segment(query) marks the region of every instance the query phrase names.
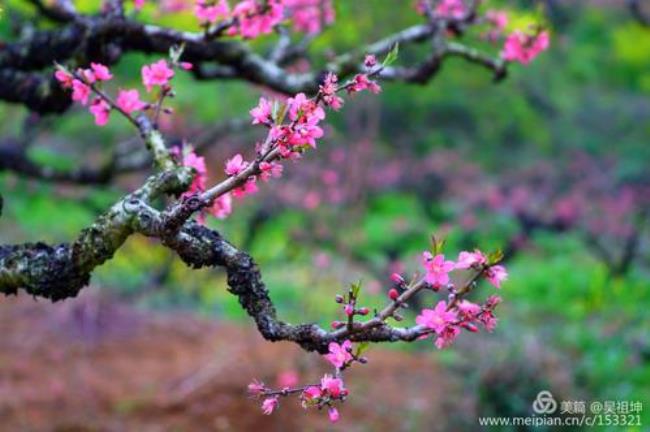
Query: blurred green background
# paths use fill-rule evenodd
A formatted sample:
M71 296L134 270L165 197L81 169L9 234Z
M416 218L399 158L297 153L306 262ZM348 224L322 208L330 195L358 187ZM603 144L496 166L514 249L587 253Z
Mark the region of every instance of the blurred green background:
M506 250L510 280L503 286L498 328L492 335L464 335L459 345L441 353L427 342L389 347L435 357L452 374L462 376L467 390L477 395L477 413L524 416L537 391L548 388L568 398L583 400L640 400L649 405L650 371L650 239L643 225L648 205L645 199L650 175L650 30L634 20L622 1L576 2L488 2L510 11L512 28L543 20L552 30L552 46L529 66L513 65L506 80L495 85L487 71L459 59L446 60L439 74L426 86L385 83L379 96L360 95L347 101L345 109L328 117L328 132L319 149L297 164L287 166L285 179L262 187L259 197L237 201L234 214L225 221L208 221L231 241L249 251L259 264L281 317L291 321L316 321L326 326L339 313L332 297L356 279L364 281L366 305L382 306L392 270L416 271L418 253L427 248L430 234L445 236L448 256L472 247ZM168 251L143 238L133 238L93 277L93 285L146 309L190 311L212 318L249 322L234 297L226 292L224 274L214 270L190 271ZM49 184L3 172L0 178L5 207L0 223L1 242L68 241L106 206L140 181L142 175L127 175L111 186L89 187ZM131 136L128 123L116 118L104 129L95 128L87 112L75 109L64 116L45 118L39 124L29 156L60 170L107 159L113 144ZM234 82L196 82L186 74L174 79L178 96L169 104L177 111L165 128L177 140L230 118L243 118L265 90ZM390 0L336 1L337 22L311 46L318 66L323 51L343 52L420 20L413 10ZM251 128L217 140L205 153L213 180L220 177L224 159L238 150L250 154L261 132ZM548 211L566 191L581 206L588 207L593 224L584 224L585 214L573 217L568 226L527 229L522 214L549 222ZM632 260L624 271L615 271L598 248L620 257L629 231L609 229L629 224L639 236ZM137 85L139 67L153 58L130 54L112 69L122 85ZM18 136L27 113L20 107L0 104L0 133ZM523 203L484 205L482 198L495 189L511 192L521 186ZM190 14L158 17L150 4L143 18L192 29ZM462 40L494 53L499 49L480 38L480 30L471 30ZM412 62L426 47L403 48L399 62ZM629 187L642 188L624 206L617 201ZM0 19L0 36L12 34L12 22ZM29 10L22 1L8 0L9 8ZM572 164L581 157L590 168L581 171ZM614 201L595 211L591 207L608 198ZM597 186L582 185L584 171ZM528 172L541 164L541 180ZM269 41L260 41L255 48L265 50ZM650 424L648 409L642 415L646 425ZM492 289L485 285L479 295Z

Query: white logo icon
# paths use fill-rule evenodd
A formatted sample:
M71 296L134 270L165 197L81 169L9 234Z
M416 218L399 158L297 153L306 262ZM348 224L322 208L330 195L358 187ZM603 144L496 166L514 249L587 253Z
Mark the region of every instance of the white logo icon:
M532 405L533 411L538 414L551 414L556 411L557 407L557 403L553 396L551 392L547 390L543 390L538 393L536 398Z

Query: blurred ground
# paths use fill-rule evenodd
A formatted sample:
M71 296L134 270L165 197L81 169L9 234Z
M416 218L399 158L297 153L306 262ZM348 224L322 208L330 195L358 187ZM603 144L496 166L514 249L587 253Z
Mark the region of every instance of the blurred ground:
M162 431L331 430L326 414L314 411L304 412L295 400L283 401L279 412L270 417L261 415L258 405L244 394L246 385L254 376L272 384L280 371L297 370L303 379L310 382L322 372L323 362L315 355L307 355L291 345L265 342L252 328L205 320L178 313L160 315L141 311L86 293L81 298L54 305L24 296L0 299L0 429L4 431ZM449 396L455 388L431 358L376 348L371 352L371 362L351 375L348 384L354 396L342 409L343 420L335 427L341 430L436 430L443 427L444 400L463 399Z

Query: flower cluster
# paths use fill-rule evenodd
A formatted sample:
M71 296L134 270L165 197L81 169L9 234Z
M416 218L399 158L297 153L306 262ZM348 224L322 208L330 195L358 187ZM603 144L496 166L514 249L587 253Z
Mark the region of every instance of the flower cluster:
M232 211L232 198L240 198L256 193L258 189L258 180L266 181L281 177L284 169L281 161L286 159L293 160L299 159L305 150L317 147L317 140L323 136L324 132L320 124L326 117L325 108L339 109L344 101L336 94L343 90L353 93L367 89L376 92L380 90L379 85L369 78L380 71L374 56L367 56L364 63L368 73L359 75L342 85L338 85L338 77L332 73L328 74L315 97L309 98L303 93L299 93L285 101L278 100L272 101L264 97L260 98L257 106L250 110L253 125L260 125L268 129L267 138L256 146L256 157L252 160L246 160L242 154L237 154L226 161L224 171L230 183L226 191L210 196L213 204L203 211L220 218L226 217ZM182 159L182 163L195 169L197 176L185 196L205 191L204 180L207 175L204 168L195 155L187 159ZM149 78L149 82L154 85L158 80ZM161 72L155 76L165 77Z
M435 292L444 286L449 292L449 299L439 301L433 309L423 309L416 319L416 323L430 330L436 335L435 344L438 348L445 348L452 344L463 328L472 332L478 332L477 324L482 324L487 331L492 331L496 325L496 319L493 314L493 310L500 301L500 297L496 296L489 297L483 307L460 298L468 290L476 279L483 277L496 287L500 288L503 281L507 279L508 274L504 266L494 263L490 264L490 259L478 249L473 252L461 251L456 262L445 260L444 255L438 254L434 256L428 251L423 252L422 257L426 272L424 280ZM456 289L448 274L455 270L471 270L476 274L460 289ZM403 284L403 279L397 274L393 280Z
M319 33L322 29L322 25L329 25L333 23L335 19L335 11L331 0L284 0L284 4L288 9L293 21L293 27L295 31L311 34Z
M466 7L462 0L441 0L437 5L435 9L435 14L441 17L450 19L460 19L464 17L466 13Z
M490 28L484 35L486 39L492 42L496 42L502 35L508 25L509 19L507 12L500 10L488 10L485 14L485 18L487 23L489 24Z
M500 56L507 61L516 61L525 65L529 64L534 58L549 47L550 41L550 37L548 31L542 31L531 34L517 30L507 36Z
M195 5L194 12L200 23L208 29L214 23L228 21L227 34L233 36L238 35L245 38L252 39L264 34L272 33L274 27L282 21L284 14L284 4L282 0L267 0L263 2L255 0L242 0L231 9L227 0L197 0Z
M187 197L204 192L207 185L207 170L204 157L198 156L190 146L184 146L182 157L179 157L178 148L174 148L172 154L180 159L178 160L183 166L193 168L196 173L189 188L182 196ZM202 223L204 222L206 213L211 215L218 219L224 219L230 215L232 211L232 197L230 193L226 193L216 198L209 207L206 208L198 215L197 220Z
M250 39L256 38L260 35L271 33L274 27L282 22L285 16L290 17L295 31L311 34L319 33L324 25L328 25L334 22L335 16L335 11L331 0L245 0L238 2L232 9L227 0L195 0L194 13L201 25L209 29L211 25L217 23L224 24L221 28L227 30L227 34L233 36L237 35Z
M446 260L441 252L442 244L434 241L433 253L427 251L422 254L425 275L408 283L398 272L391 275L392 284L388 294L390 302L382 311L375 310L374 317L364 321L355 321L356 316L362 317L369 314L368 308L358 306L361 284L352 284L346 295L336 295L335 302L342 305L347 322L333 321L332 327L337 338L343 339L341 343L334 341L329 343L327 353L323 356L335 370L334 375L324 375L320 384L294 388L285 387L280 390L271 390L258 381L249 384L249 390L254 396L264 397L261 408L265 414L270 414L278 407L280 397L299 393L303 408L317 407L321 408L328 407L330 420L335 423L340 417L339 411L332 403L336 401L344 402L349 393L343 386L342 374L356 363L366 364L368 359L362 355L368 344L360 344L355 348L350 340L344 338L350 334L384 326L389 318L399 321L404 319L397 311L408 306L407 301L420 292L427 290L436 292L444 287L448 292L448 300L438 300L434 308L424 308L415 318L416 326L399 330L415 332L415 338L422 339L435 335L435 346L440 349L449 347L464 329L473 333L479 332L479 324L489 332L495 328L497 320L493 312L502 298L492 295L481 305L468 301L464 297L475 285L479 278L484 277L498 288L507 277L506 268L497 264L501 257L500 253L487 256L478 250L460 252L456 262ZM463 274L471 273L471 277L463 283L453 283L449 274L453 271L459 271Z
M208 25L229 17L230 13L230 7L227 0L220 0L216 1L212 0L197 0L194 8L195 16L198 18L202 25Z
M446 261L443 254L438 254L434 256L428 250L422 253L422 261L426 271L425 280L436 290L443 286L447 285L450 281L449 274L455 267L455 263L451 261Z
M516 61L527 66L537 55L549 48L550 37L548 32L538 28L533 31L527 32L516 30L505 37L504 45L500 55L503 60L512 62ZM468 15L468 10L464 0L440 0L433 8L429 0L416 0L415 7L418 13L424 15L431 15L444 19L462 20ZM508 13L502 10L487 10L482 21L490 27L482 34L483 38L495 43L502 37L509 22Z
M261 405L262 412L266 415L272 414L279 406L279 400L280 396L287 396L293 394L298 394L302 407L306 409L313 408L321 409L328 406L329 420L333 423L338 421L340 417L339 411L333 404L339 401L345 401L345 398L349 395L349 391L345 387L343 380L340 376L334 376L330 374L326 374L322 376L319 384L309 385L297 388L284 387L280 390L275 391L266 387L264 383L255 380L248 385L249 394L255 397L263 397Z
M59 82L63 88L72 89L72 100L79 103L84 106L88 105L90 96L93 93L91 87L96 85L101 82L111 80L113 76L105 65L97 63L91 63L90 68L85 69L81 68L77 69L75 73L71 73L62 68L58 68L55 73L55 77ZM95 118L95 122L99 127L108 123L111 106L106 101L99 97L94 97L90 103L89 111Z
M233 8L232 15L236 23L234 26L229 29L229 34L234 35L238 34L245 38L255 38L261 34L268 34L272 32L274 26L281 22L284 12L284 7L281 0L268 0L264 2L259 2L255 0L243 0Z
M321 96L326 106L327 106L337 111L343 106L343 99L337 95L338 87L338 77L332 73L328 73L323 83L319 88Z
M481 251L477 250L473 252L461 251L456 262L450 261L445 261L444 255L440 254L433 256L431 252L427 251L422 253L422 259L426 272L425 280L436 290L448 284L450 280L449 275L450 272L457 269L463 270L472 269L479 270L484 277L493 285L497 288L500 288L501 284L507 277L507 272L503 266L499 265L488 265L488 258Z
M112 110L116 109L122 114L133 121L132 114L136 112L143 112L152 108L153 104L142 101L138 89L118 89L117 96L114 101L102 90L102 83L112 80L113 76L107 66L97 63L91 63L89 68L80 68L73 72L71 72L59 65L55 73L55 77L63 88L72 90L71 99L84 106L88 106L89 112L93 115L98 126L103 126L107 124ZM154 87L160 87L162 94L168 94L171 90L170 82L174 75L174 67L179 67L186 70L193 68L190 63L182 62L169 64L167 60L162 59L152 64L143 66L141 70L142 82L148 92L152 91ZM89 101L92 94L96 95Z
M339 411L334 404L338 402L344 402L350 391L345 387L341 372L356 361L362 363L368 362L365 358L359 357L360 351L354 353L351 341L347 340L340 344L333 342L329 344L329 353L324 356L336 369L334 374L323 374L319 384L312 384L300 387L282 386L281 390L272 390L263 383L255 379L248 386L248 391L252 396L263 398L261 406L263 413L268 415L274 412L279 406L279 400L280 396L298 395L302 407L306 409L313 408L322 409L327 406L330 421L334 423L338 421L340 417ZM295 381L290 383L295 385Z

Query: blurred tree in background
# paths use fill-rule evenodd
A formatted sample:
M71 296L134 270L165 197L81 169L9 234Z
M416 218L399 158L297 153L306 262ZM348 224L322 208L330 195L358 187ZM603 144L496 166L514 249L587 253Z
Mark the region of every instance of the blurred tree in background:
M489 6L509 12L508 31L542 22L552 30L552 48L529 66L508 67L508 78L493 84L495 73L459 58L446 58L432 80L424 85L400 82L384 83L380 96L359 94L341 112L329 114L326 143L287 170L278 187L262 187L256 199L240 201L235 215L226 221L209 220L207 224L256 258L280 315L293 323L311 319L326 327L340 307L331 300L341 287L362 278L370 308L383 306L391 272L411 274L431 232L445 237L448 250L503 249L510 273L498 333L461 341L455 349L434 355L448 373L462 377L463 391L476 396L472 408L477 415L528 415L536 393L545 388L568 400L645 400L650 382L650 312L650 168L650 34L643 2L608 0L585 2L491 0ZM0 243L69 241L119 198L142 183L146 173L138 169L81 184L66 178L49 180L30 174L31 164L57 172L104 166L133 150L132 132L124 119L115 117L105 128L90 127L88 112L73 106L64 116L34 114L22 105L0 103L0 181L4 204L0 225ZM91 284L149 310L186 310L226 320L247 319L236 298L226 291L226 274L216 269L192 270L147 237L131 237L110 262L95 271ZM175 145L187 139L203 152L211 172L220 173L224 160L260 139L245 115L262 94L275 92L235 80L200 80L187 73L175 77L174 116L164 116L160 127ZM394 7L391 0L335 1L336 22L311 42L307 52L320 54L291 66L296 70L321 69L327 60L422 21L411 5ZM11 41L57 25L34 8L38 1L7 0L0 18L0 40ZM146 2L140 14L142 21L183 30L196 30L196 20L190 10L161 15L159 3ZM140 82L139 67L160 57L129 51L111 69L126 88ZM432 48L423 43L400 48L400 63L415 64ZM476 416L450 416L449 427L473 430ZM96 0L75 0L77 11L88 13L100 10ZM423 342L394 348L429 355L432 346ZM486 38L474 37L475 46L489 53L501 49ZM268 52L273 44L264 38L250 42L255 51ZM24 148L29 161L9 158L16 147Z

